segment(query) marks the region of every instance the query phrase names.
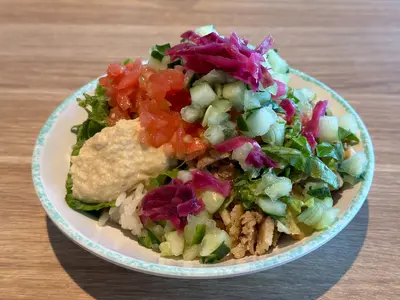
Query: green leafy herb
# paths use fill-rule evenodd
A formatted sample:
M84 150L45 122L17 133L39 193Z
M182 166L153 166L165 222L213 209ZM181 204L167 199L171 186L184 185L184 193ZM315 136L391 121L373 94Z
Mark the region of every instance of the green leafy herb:
M318 187L313 189L311 186L307 193L307 194L311 196L319 199L323 199L329 197L331 197L331 193L328 187L326 186L321 186L323 187Z
M88 114L88 119L81 124L72 127L70 131L77 135L77 142L72 148L71 156L76 156L79 154L80 150L86 141L107 126L106 119L109 113L109 107L104 89L100 84L96 88L94 97L84 93L84 99L77 99L78 104L85 109ZM115 206L115 201L100 203L89 203L76 199L73 195L72 188L73 184L70 172L67 176L66 185L67 193L65 199L68 205L73 209L87 211L94 211L103 209L103 208Z
M107 97L105 93L105 89L99 84L96 89L95 95L92 96L84 93L84 99L78 98L77 101L80 106L85 109L88 114L88 119L89 119L100 124L103 128L107 126L107 117L109 114L110 106L109 106Z
M290 147L296 149L300 151L307 157L312 155L312 150L309 144L304 136L298 135L300 136L295 137L291 137L291 143Z
M279 161L277 162L283 161L287 162L292 166L298 170L303 171L305 170L306 163L307 159L300 150L295 149L291 148L276 146L265 146L261 148L265 153L273 159Z
M337 177L335 173L317 157L310 157L307 162L306 171L305 171L308 175L312 177L312 178L319 179L327 183L335 189L339 188L339 182Z
M335 148L332 144L325 142L322 143L317 145L316 149L316 153L318 157L323 158L321 157L333 158L336 160L338 160L338 156Z
M286 128L285 138L288 139L299 136L300 133L302 128L302 125L298 117L294 117L291 125L287 125Z
M177 177L179 170L180 169L176 168L159 174L158 176L154 178L150 178L149 183L150 188L156 188L166 184L172 179Z
M359 143L359 139L356 135L349 131L341 127L339 127L338 132L339 138L343 143L347 143L351 145L354 145Z

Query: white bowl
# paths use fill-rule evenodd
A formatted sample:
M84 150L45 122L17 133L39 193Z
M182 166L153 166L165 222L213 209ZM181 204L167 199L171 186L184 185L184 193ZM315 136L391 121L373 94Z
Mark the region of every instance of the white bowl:
M368 163L365 180L351 189L345 190L335 206L341 210L338 220L326 231L318 232L300 241L286 239L270 253L262 256L251 256L236 260L232 259L212 265L201 265L198 261L188 262L180 260L162 258L156 253L141 246L118 228L114 226L98 227L97 221L69 208L64 199L66 191L65 186L66 177L68 173L71 147L75 142L76 136L69 131L72 126L80 123L86 119L86 112L76 104L75 99L83 94L92 92L97 84L97 80L92 81L77 91L62 103L53 113L43 127L37 139L33 155L32 170L33 182L40 200L48 215L63 233L79 245L94 254L106 260L129 269L162 276L188 278L211 278L237 276L272 268L294 260L318 248L335 236L351 221L361 207L368 193L372 180L374 168L374 156L372 143L366 127L357 114L343 98L322 83L297 70L291 70L291 78L290 85L295 88L310 87L317 93L318 99L328 100L333 114L338 116L349 113L356 117L360 130L361 143L355 147L357 151L364 150L368 158Z

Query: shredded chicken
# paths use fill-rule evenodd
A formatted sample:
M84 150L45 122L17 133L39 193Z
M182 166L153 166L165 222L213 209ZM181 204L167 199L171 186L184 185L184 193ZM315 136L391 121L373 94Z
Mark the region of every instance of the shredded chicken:
M275 226L275 229L273 235L272 246L275 247L277 246L279 239L281 235L281 231L280 233L277 229L277 226Z
M229 228L231 224L231 218L229 212L225 209L220 212L220 214L221 218L226 228Z
M262 213L247 211L242 215L241 219L241 223L242 227L241 232L239 239L239 243L232 249L232 253L235 258L241 258L245 256L247 251L251 254L255 254L255 247L257 239L257 226L263 219Z
M212 164L216 162L224 159L229 157L229 153L220 153L213 149L206 154L201 157L200 158L197 163L197 168L199 169L203 169Z
M275 228L275 222L272 218L268 216L263 221L260 225L257 240L256 254L259 255L265 254L273 243L273 239Z
M233 163L228 163L230 164L221 164L221 165L216 167L215 170L212 171L212 174L216 177L222 180L232 180L236 178L236 168Z
M244 213L244 210L242 205L240 204L236 204L233 208L230 214L231 223L228 232L232 240L233 246L237 243L239 236L241 232L241 218Z

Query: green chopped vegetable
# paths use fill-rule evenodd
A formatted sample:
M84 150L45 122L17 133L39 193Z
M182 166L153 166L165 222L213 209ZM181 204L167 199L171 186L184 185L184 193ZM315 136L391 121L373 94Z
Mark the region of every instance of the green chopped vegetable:
M359 143L359 138L353 133L341 127L339 127L338 131L339 141L340 139L343 143L347 143L351 145L354 145Z
M279 162L283 161L288 163L292 166L298 170L302 171L306 171L305 170L307 159L300 150L285 147L277 146L265 146L261 148L265 153L273 159Z
M327 183L335 189L339 188L339 182L337 177L335 173L324 164L319 158L315 157L310 157L308 160L305 173L306 172L310 176L316 179L319 179Z
M153 249L155 248L154 245L158 245L160 244L160 240L157 238L155 234L148 229L144 229L142 230L142 234L138 239L138 243L149 249Z
M176 168L159 174L157 177L149 179L149 187L152 188L156 188L166 184L171 180L169 179L177 178L179 170L180 169Z
M65 199L69 207L76 210L89 211L96 211L100 210L104 208L111 207L115 206L115 199L114 201L98 203L87 203L75 198L73 195L72 188L73 184L72 179L70 172L67 176L66 187L67 193Z

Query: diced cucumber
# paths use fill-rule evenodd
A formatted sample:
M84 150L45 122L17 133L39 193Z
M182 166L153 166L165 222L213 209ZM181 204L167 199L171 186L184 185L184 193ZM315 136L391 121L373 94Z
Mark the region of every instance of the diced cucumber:
M363 174L367 165L367 158L364 152L358 152L346 160L344 160L340 167L341 171L356 178Z
M322 116L319 121L319 126L320 140L324 142L333 142L338 141L339 137L338 136L338 132L339 126L337 117L333 116Z
M285 134L286 122L282 118L278 117L277 121L273 124L271 125L269 130L266 134L261 137L264 142L269 144L278 146L282 146L284 142Z
M231 102L228 100L222 99L218 99L220 100L216 100L211 103L212 106L222 112L227 112L231 110L232 106L232 102Z
M355 118L352 114L347 114L340 117L339 118L339 127L340 127L354 134L356 134L358 130L358 127L357 122Z
M277 52L272 49L268 51L267 54L268 61L274 71L278 73L282 73L284 74L288 72L289 68L289 67L286 61L281 58Z
M284 83L287 87L290 80L289 74L288 73L286 74L275 72L271 70L270 69L270 73L273 79L279 81L283 83ZM274 96L276 93L275 94L272 93Z
M245 90L244 95L244 110L246 111L258 108L262 107L258 98L254 96L253 92L249 90Z
M332 208L333 204L333 199L331 197L327 197L321 200L318 200L322 205L325 210L328 209Z
M203 256L201 259L201 263L207 264L214 263L215 263L222 259L228 254L230 253L230 249L224 242L220 244L220 245L214 252L207 256Z
M274 82L272 85L266 88L266 91L271 94L275 96L277 94L278 90L278 85Z
M226 198L224 196L214 191L205 191L200 197L203 201L205 205L205 209L211 214L215 213L221 206Z
M321 219L324 211L324 206L317 202L314 205L304 210L301 214L297 216L298 221L310 226L316 225Z
M201 245L197 244L185 248L183 254L183 260L188 261L194 260L195 258L199 256L200 250L200 246Z
M249 131L252 137L261 136L267 133L270 129L271 125L275 123L277 119L277 114L272 109L269 105L268 107L263 107L254 111L247 117L246 122L249 129Z
M197 27L199 28L195 29L195 33L196 33L201 36L204 36L209 34L213 32L214 32L218 34L214 26L215 25L204 25L206 26Z
M205 127L206 127L208 123L208 119L210 115L213 110L213 105L209 105L204 114L202 122L202 126Z
M188 224L185 226L184 231L184 235L185 243L188 245L192 245L200 243L205 234L207 221L209 220L209 216L207 212L203 212L196 216L190 215L188 217Z
M185 183L192 180L192 173L189 171L185 170L182 170L178 171L178 173L177 178L181 180Z
M182 108L180 114L181 112L182 119L189 123L193 123L200 119L203 115L203 110L199 107L192 104L192 105L187 106Z
M223 84L227 82L228 74L221 70L218 70L214 69L205 75L195 82L194 83L193 85L196 86L204 82L208 83L210 86L214 86L217 84Z
M215 93L216 93L218 98L221 98L222 96L223 88L222 84L215 84L214 89Z
M173 256L170 243L168 242L163 242L159 245L160 253L161 251L161 256L166 257Z
M151 249L154 244L156 245L160 244L160 240L157 238L155 234L148 229L142 229L142 231L141 235L138 239L139 244L140 244L145 247Z
M259 92L255 92L253 95L254 98L258 99L258 100L261 105L265 105L269 101L271 100L271 93L266 90L266 91Z
M210 143L214 145L220 143L224 141L225 137L224 132L224 128L220 125L212 125L204 132L204 136Z
M311 115L313 109L312 104L311 102L315 99L316 95L311 88L303 88L301 89L296 89L293 91L293 95L296 99L295 100L298 110L299 108L300 113L307 115ZM296 101L297 98L298 101Z
M256 189L256 193L260 195L266 194L273 202L281 197L289 195L292 189L292 184L290 179L285 177L279 177L272 173L267 173L262 176L261 182L257 185Z
M337 208L332 208L325 210L324 213L323 212L321 219L315 226L316 229L318 230L322 230L326 229L332 225L336 219L336 218L339 213L339 209Z
M168 220L167 220L164 227L164 231L165 233L169 232L174 231L174 225Z
M160 70L162 67L162 65L161 60L159 60L151 56L149 60L148 61L148 65L156 70Z
M223 132L226 140L227 139L231 138L237 135L236 126L236 125L234 122L230 121L226 121L220 125L223 127Z
M184 240L183 235L178 235L180 234L176 231L172 231L165 234L166 242L168 242L169 243L171 252L173 256L178 256L182 254L184 249Z
M297 89L293 90L293 96L297 98L300 102L310 102L316 99L316 93L310 88L300 88L302 89Z
M287 205L281 201L280 200L272 201L271 199L267 198L259 198L256 202L263 212L269 215L278 216L285 216L286 212L286 209Z
M248 170L250 166L246 164L246 162L245 161L249 153L253 150L254 146L250 143L246 143L244 144L238 148L232 151L232 159L238 161L240 165L244 171Z
M224 231L220 229L216 228L206 233L201 243L200 254L200 256L205 257L210 255L211 254L223 243L229 248L231 247L231 239L229 235Z
M240 81L237 81L232 83L226 84L223 87L223 98L228 99L231 101L238 111L243 111L244 94L246 87L245 83L244 83Z
M215 100L217 96L213 89L212 89L210 85L205 82L193 87L189 90L191 95L192 103L202 108L205 108L209 106L211 102Z
M224 112L220 112L219 110L215 109L216 110L212 110L207 120L208 126L217 125L221 125L225 122L229 120L230 115L229 114Z

